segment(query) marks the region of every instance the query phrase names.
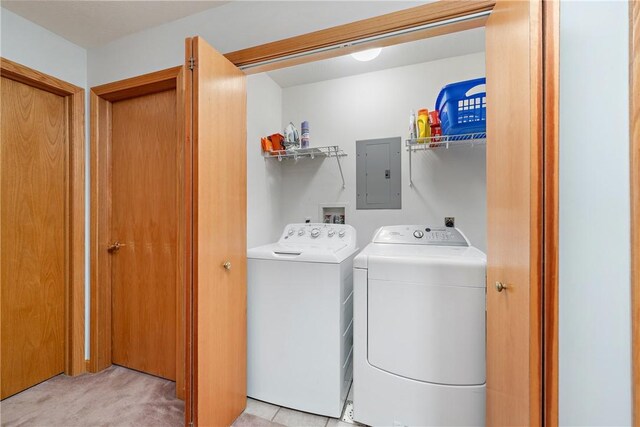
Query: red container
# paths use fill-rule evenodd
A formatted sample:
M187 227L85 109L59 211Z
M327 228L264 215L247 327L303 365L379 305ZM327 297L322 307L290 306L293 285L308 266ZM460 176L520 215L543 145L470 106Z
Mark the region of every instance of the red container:
M429 112L429 121L430 125L432 128L432 130L434 126L439 126L440 124L439 112L437 110L433 110Z
M434 125L436 126L431 126L431 133L432 137L431 141L434 142L440 142L442 133L442 130L440 125Z

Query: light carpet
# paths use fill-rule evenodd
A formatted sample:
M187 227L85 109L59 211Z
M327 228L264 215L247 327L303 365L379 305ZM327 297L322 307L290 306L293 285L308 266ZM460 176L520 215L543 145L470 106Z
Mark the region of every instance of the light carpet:
M2 426L45 426L49 427L76 426L182 426L184 422L184 402L175 397L175 383L167 380L117 366L113 366L96 374L85 374L74 377L59 375L0 402L0 420Z

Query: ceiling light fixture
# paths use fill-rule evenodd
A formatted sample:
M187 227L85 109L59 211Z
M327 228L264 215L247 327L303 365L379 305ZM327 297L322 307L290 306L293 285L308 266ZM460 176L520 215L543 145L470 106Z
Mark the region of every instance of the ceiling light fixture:
M363 62L370 61L378 57L381 52L382 48L372 48L374 49L370 49L358 52L352 53L351 56L355 59Z

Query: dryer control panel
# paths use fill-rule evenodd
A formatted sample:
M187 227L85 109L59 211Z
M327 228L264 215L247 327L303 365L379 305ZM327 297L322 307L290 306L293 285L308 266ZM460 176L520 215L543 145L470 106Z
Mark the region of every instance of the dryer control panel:
M353 241L355 245L355 230L352 226L343 224L307 223L300 224L289 224L285 227L284 231L279 240L280 243L291 243L295 242L299 243L338 242L349 243Z
M423 225L400 225L396 226L388 226L382 227L377 231L372 240L373 243L412 244L443 246L462 246L466 247L470 246L470 242L459 229L451 227L431 227Z

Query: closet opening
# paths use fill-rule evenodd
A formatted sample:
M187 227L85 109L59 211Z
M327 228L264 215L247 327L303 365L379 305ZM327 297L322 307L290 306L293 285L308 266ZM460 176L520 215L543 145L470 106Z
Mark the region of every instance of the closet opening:
M485 57L485 28L477 28L386 46L370 55L371 60L361 61L351 53L248 76L248 231L259 225L270 224L271 241L289 253L311 233L308 245L351 245L349 238L353 226L355 247L364 251L380 227L410 225L428 238L434 236L424 229L461 230L474 248L487 251L487 163ZM349 257L339 265L350 272L340 287L329 279L329 267L307 261L283 260L281 255L270 261L265 246L250 247L248 254L248 397L271 404L339 419L353 411L354 420L370 425L385 425L393 421L368 411L376 397L367 392L375 388L378 396L395 389L394 396L384 400L402 399L405 378L419 379L421 386L412 385L411 394L426 402L433 391L427 383L443 381L412 366L409 359L391 360L380 348L397 348L396 354L417 354L421 326L430 331L429 325L404 323L404 313L415 321L420 315L411 311L409 299L420 300L422 293L397 284L386 308L369 305L365 313L359 300L356 263ZM475 305L469 306L476 331L451 331L452 335L476 337L473 345L462 351L478 363L473 374L460 380L482 398L465 400L467 418L457 418L455 423L474 425L485 421L485 344L485 289L472 290ZM444 135L437 111L455 113L467 117L457 131L447 126ZM324 359L314 362L314 390L298 384L294 378L305 378L306 361L321 353ZM379 331L371 319L380 318L386 312L397 333L389 335ZM271 200L272 216L258 209L252 195L266 193ZM436 419L406 418L414 425L439 424ZM439 95L457 97L445 105L437 106ZM292 325L276 312L301 319ZM448 347L428 332L432 345ZM335 316L330 316L332 306L347 307ZM362 346L368 349L367 363L363 363ZM298 130L299 144L289 140ZM316 283L312 277L323 277L326 283ZM286 356L279 353L281 348L290 348ZM360 324L363 317L370 320L368 326ZM251 129L263 129L264 134L255 134ZM321 327L337 323L333 330ZM405 417L419 416L407 410ZM335 378L333 384L321 378ZM305 336L317 337L310 342Z
M557 136L543 129L542 115L548 126L554 126L553 91L557 89L557 70L551 65L557 50L557 16L552 5L470 2L467 7L488 8L492 14L463 22L470 27L457 30L446 26L440 35L444 37L480 30L485 54L483 60L486 79L486 133L455 139L444 138L424 145L407 137L410 110L429 101L414 101L409 110L400 112L393 93L383 93L391 101L384 104L384 113L395 116L402 136L402 211L413 196L426 206L429 202L424 183L437 183L435 191L450 190L443 198L455 206L453 192L483 194L486 212L476 223L487 249L487 422L500 424L517 419L524 424L554 418L557 384L556 321L553 315L556 286L552 267L557 254L552 246L557 215L557 194L554 189L557 172L552 161L542 168L557 146ZM369 108L375 95L384 91L384 85L364 84L354 93L356 75L341 75L325 63L354 60L339 49L322 50L336 41L347 46L355 40L349 31L377 26L365 21L318 32L226 54L248 74L250 112L252 87L261 94L269 94L269 114L257 118L259 125L283 134L285 142L289 124L310 129L310 145L296 154L285 147L263 151L258 140L267 133L248 133L248 170L278 179L282 186L270 182L263 187L249 175L249 232L265 219L263 210L259 218L252 215L251 194L261 193L281 201L282 211L266 210L278 225L267 238L273 241L286 223L324 221L323 207L343 205L345 222L353 224L358 216L374 218L372 223L389 213L394 224L409 223L401 214L379 211L361 212L351 200L357 197L355 155L351 148L358 137L349 132L360 122L364 133L375 134L369 138L383 137L384 126ZM483 152L483 180L463 179L474 170L467 168L448 181L435 173L438 161L459 157L467 161L478 152ZM460 220L475 222L467 218L434 212L448 205L442 203L426 213L407 212L420 218L431 215L439 221L462 226ZM358 233L358 246L368 241L376 226L370 224L368 232ZM335 94L321 87L341 81L345 82ZM510 397L509 411L498 401L506 392ZM320 104L331 105L318 115L313 108ZM297 67L307 67L299 80L295 80ZM392 14L385 17L392 27L398 23ZM379 46L361 44L355 51ZM361 111L370 113L365 119L357 120ZM387 45L370 64L383 57ZM506 356L515 349L521 352L517 357ZM434 162L434 169L416 161ZM381 69L361 74L370 78ZM304 153L315 145L315 156ZM325 71L329 77L312 80ZM330 157L340 157L339 168ZM548 340L546 351L543 356L543 340ZM543 410L543 390L548 411ZM504 63L505 54L510 58L508 68ZM539 88L544 84L548 92L544 95ZM345 188L341 186L341 171L344 176ZM278 81L286 78L291 79L289 84ZM249 114L248 123L258 116ZM550 304L548 313L542 299ZM436 4L421 7L425 11ZM274 109L283 113L274 117ZM548 147L542 143L548 137Z

